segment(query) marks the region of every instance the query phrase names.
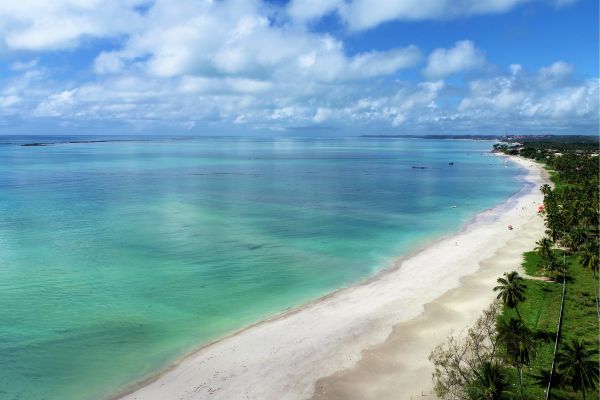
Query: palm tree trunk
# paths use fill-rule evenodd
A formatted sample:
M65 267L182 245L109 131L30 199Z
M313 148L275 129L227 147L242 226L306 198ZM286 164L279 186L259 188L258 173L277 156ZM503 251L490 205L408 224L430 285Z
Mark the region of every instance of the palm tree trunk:
M600 313L599 296L600 298L597 282L596 273L592 266L593 277L594 281L594 285L596 298L596 302L597 314L599 320L600 318Z
M518 310L518 308L519 307L515 306L515 310L520 321L522 322L522 319L520 314Z
M586 400L586 396L585 394L586 390L585 386L582 390L583 400Z
M523 386L522 379L522 366L518 367L519 378L520 390L521 400L524 400Z

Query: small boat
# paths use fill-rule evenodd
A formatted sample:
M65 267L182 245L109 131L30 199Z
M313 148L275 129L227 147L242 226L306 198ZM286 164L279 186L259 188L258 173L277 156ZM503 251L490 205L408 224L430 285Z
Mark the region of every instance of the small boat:
M412 166L413 169L425 169L428 167L422 166Z
M513 226L509 224L508 227L509 230L513 230Z
M448 165L453 166L454 164L454 162L449 162Z

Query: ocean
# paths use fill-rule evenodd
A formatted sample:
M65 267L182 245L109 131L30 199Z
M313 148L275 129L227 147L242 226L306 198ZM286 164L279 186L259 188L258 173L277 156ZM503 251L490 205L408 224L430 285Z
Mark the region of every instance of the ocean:
M178 138L156 137L0 137L0 398L8 400L97 400L157 371L195 348L262 319L360 281L391 265L396 259L443 236L458 231L478 213L499 203L520 189L521 169L490 154L491 141L443 140L405 138L253 138L231 137ZM53 143L46 146L19 146L31 142Z

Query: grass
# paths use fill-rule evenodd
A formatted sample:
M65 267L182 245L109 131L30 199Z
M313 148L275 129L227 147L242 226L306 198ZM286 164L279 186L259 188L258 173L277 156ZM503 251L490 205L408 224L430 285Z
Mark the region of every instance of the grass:
M538 267L541 262L541 258L536 251L532 251L524 253L524 261L522 265L527 275L532 276L544 276L544 271Z
M559 316L562 288L560 276L556 281L546 281L527 279L526 302L519 307L524 323L537 334L539 346L530 366L524 369L524 391L526 399L545 399L546 389L553 356L555 338ZM557 260L566 262L567 268L567 280L561 334L559 341L559 352L563 344L570 340L582 338L592 345L597 346L599 328L595 300L595 284L592 272L582 267L577 256L561 250L553 250ZM541 267L541 257L534 251L524 253L522 266L528 276L535 277L546 277L550 275ZM561 399L582 399L582 393L575 394L570 387L553 387L550 398ZM570 185L562 180L557 172L545 166L556 190ZM500 318L508 318L516 316L514 310L504 309ZM515 394L518 393L518 379L516 371L512 371L512 382L515 386ZM594 398L593 393L588 393L588 398ZM594 397L598 399L598 391Z
M536 357L532 360L531 365L524 370L525 398L530 399L544 399L547 381L539 383L539 377L548 374L551 366L554 343L559 314L562 286L560 282L532 280L527 280L526 300L519 309L525 324L537 334L539 345ZM562 343L575 338L583 338L592 344L598 343L598 322L596 316L596 309L593 276L591 272L581 267L576 256L567 254L566 261L568 270L562 331L559 346L559 351ZM542 276L543 272L539 266L539 256L534 252L526 252L524 256L523 267L529 276ZM552 388L552 398L561 399L582 399L581 393L574 394L570 388ZM518 394L518 380L516 371L511 369L511 379L515 389L515 394ZM516 315L513 310L504 309L500 318L509 318ZM588 398L593 398L593 394L588 393ZM560 253L560 259L562 259L562 251L556 251Z
M558 172L545 165L544 168L548 173L550 177L551 182L554 184L554 188L557 189L561 189L565 187L571 186L573 186L563 180L560 179Z

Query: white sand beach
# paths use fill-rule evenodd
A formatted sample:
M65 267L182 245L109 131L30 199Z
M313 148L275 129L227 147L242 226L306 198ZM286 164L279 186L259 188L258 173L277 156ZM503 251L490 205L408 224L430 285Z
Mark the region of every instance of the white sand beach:
M512 158L528 170L523 189L504 203L479 215L459 233L445 238L397 262L395 266L366 281L252 326L205 347L188 356L161 374L133 388L117 398L130 400L255 399L291 400L312 398L321 399L405 399L432 393L431 366L427 358L432 349L444 340L451 330L460 331L475 321L495 296L492 291L496 278L504 272L519 268L523 252L532 248L544 231L543 222L536 209L542 200L538 187L548 181L547 173L539 166L528 160ZM507 229L508 224L513 224L514 230Z

